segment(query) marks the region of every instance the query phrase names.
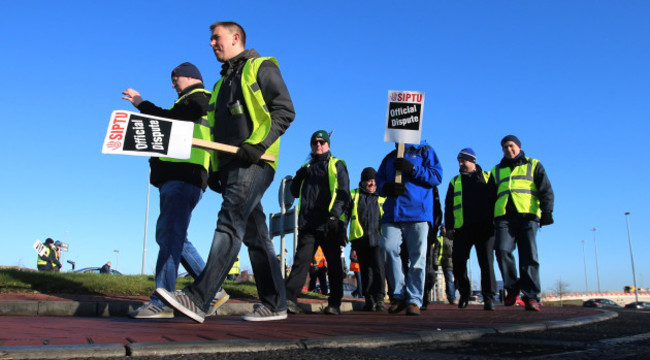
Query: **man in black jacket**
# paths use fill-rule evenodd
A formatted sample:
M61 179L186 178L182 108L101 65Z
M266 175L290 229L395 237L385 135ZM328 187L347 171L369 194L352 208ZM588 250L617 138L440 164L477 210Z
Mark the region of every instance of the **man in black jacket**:
M541 311L539 306L541 287L539 276L539 263L537 251L536 235L539 228L553 223L554 193L544 168L539 160L526 157L522 149L520 140L515 135L507 135L501 141L501 146L504 156L491 172L489 183L492 194L496 195L494 206L495 240L495 251L498 264L502 274L506 296L504 302L505 307L514 305L520 292L524 295L522 297L527 311ZM519 277L513 251L517 248L519 257Z
M190 160L182 160L154 157L150 158L150 183L159 188L160 196L160 213L156 227L156 240L160 247L156 267L156 286L174 291L180 262L190 274L196 279L205 266L204 261L187 237L187 233L193 209L198 203L207 186L210 152L202 149L193 148ZM211 92L204 89L201 74L193 64L185 62L173 69L171 73L172 87L178 92L178 99L170 109L161 108L149 101L144 101L137 91L131 88L125 89L123 99L128 100L143 113L168 118L193 122L195 127L194 136L200 138L202 133L209 135L210 128L206 122L205 116ZM151 301L130 312L129 316L133 318L173 318L173 310L162 302L156 294L151 294ZM212 301L211 314L228 300L228 295L222 289Z
M210 25L211 35L210 44L218 61L222 63L221 79L215 84L209 103L208 118L213 124L213 134L214 141L238 147L237 153L215 152L211 163L210 188L222 193L221 209L218 214L217 224L205 269L192 285L176 293L160 288L155 291L170 305L195 321L202 323L209 309L211 300L217 293L237 257L243 242L247 247L260 301L255 307L253 312L242 316L246 321L263 321L286 319L286 297L282 273L276 259L274 246L269 235L261 200L272 181L276 170L281 136L293 121L295 114L292 101L279 69L277 60L271 57L261 57L254 49L246 49L246 33L239 24L232 22L218 22ZM268 162L261 159L265 152L276 159Z
M344 219L350 202L349 177L345 163L331 155L329 134L323 130L318 130L310 138L311 159L298 170L291 183L290 189L293 196L299 198L298 241L292 269L286 283L287 304L290 313L300 313L297 303L297 298L305 282L310 262L314 257L317 247L321 247L326 258L330 292L327 306L324 310L324 314L335 315L340 314L340 307L343 294L343 266L341 258L341 247L346 245L345 223Z
M494 310L494 296L496 292L496 283L494 271L494 228L492 223L493 215L494 194L488 186L489 173L485 172L476 162L476 153L470 148L463 148L457 156L460 174L452 178L445 198L445 222L447 226L446 236L453 240L452 263L454 276L460 296L458 307L465 308L468 304L472 290L467 273L467 264L472 246L475 246L478 262L481 269L481 289L484 301L484 310Z

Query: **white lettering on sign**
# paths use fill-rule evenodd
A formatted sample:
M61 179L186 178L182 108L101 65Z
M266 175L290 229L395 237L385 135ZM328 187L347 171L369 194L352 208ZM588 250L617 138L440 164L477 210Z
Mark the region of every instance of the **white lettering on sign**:
M164 146L163 142L164 138L164 134L161 131L160 126L158 121L154 120L151 120L149 126L151 129L153 138L152 139L152 146L154 150L164 150Z

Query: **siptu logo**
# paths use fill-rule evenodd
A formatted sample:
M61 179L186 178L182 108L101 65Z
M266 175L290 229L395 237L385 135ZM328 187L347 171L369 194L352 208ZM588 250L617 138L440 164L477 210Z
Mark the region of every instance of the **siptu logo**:
M390 100L392 101L396 101L397 99L397 93L393 92L392 94L391 92Z
M122 143L119 141L109 141L106 145L108 149L112 150L114 151L119 149L122 147Z

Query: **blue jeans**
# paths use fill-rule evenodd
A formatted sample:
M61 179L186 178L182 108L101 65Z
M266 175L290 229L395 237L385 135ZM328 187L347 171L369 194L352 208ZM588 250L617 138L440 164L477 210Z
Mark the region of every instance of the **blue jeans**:
M448 302L452 302L455 301L456 296L455 295L456 290L454 285L454 281L453 270L443 270L446 286L446 294Z
M536 234L539 228L539 222L518 217L510 217L506 216L497 219L495 223L495 251L497 262L501 271L504 283L504 288L518 292L520 290L523 294L522 299L524 302L530 299L540 301L538 294L541 292L539 273L539 266L536 241ZM513 253L516 247L518 251L519 261L519 278L517 275L517 268L515 259Z
M284 283L272 241L269 235L261 202L262 196L272 182L275 172L271 166L265 163L243 166L237 162L232 162L225 168L220 170L218 174L222 189L222 202L210 251L205 268L192 285L186 288L187 295L205 311L221 286L235 261L240 250L242 242L247 246L259 297L262 303L272 311L286 311L286 297Z
M429 227L428 222L403 222L399 223L386 223L382 224L382 237L380 243L381 250L385 257L386 278L390 283L394 284L393 300L403 300L409 303L413 303L419 307L422 305L423 297L426 262L427 238ZM402 261L400 257L400 246L403 241L405 242L408 250L409 260L409 269L405 278L402 267Z
M159 187L160 197L160 213L156 227L156 241L160 248L157 259L155 280L157 288L163 288L169 291L174 291L176 283L179 263L183 265L190 275L196 278L202 271L205 265L203 260L187 237L187 230L190 223L192 211L201 199L203 192L201 188L186 182L172 180L164 183ZM151 298L153 304L162 306L163 304L156 295L152 293Z

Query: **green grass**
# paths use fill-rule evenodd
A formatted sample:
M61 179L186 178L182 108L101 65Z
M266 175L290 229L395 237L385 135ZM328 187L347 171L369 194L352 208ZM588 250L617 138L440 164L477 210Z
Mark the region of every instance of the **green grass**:
M76 294L114 296L149 296L155 289L155 280L153 275L106 275L102 274L65 272L61 273L26 271L11 269L0 269L0 293L32 293L55 294ZM251 281L232 281L226 280L222 286L232 298L245 299L257 299L257 291L255 283ZM192 283L194 279L184 277L177 280L176 288L180 289ZM307 298L322 298L320 294L305 292L300 297Z

